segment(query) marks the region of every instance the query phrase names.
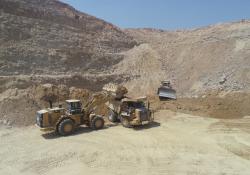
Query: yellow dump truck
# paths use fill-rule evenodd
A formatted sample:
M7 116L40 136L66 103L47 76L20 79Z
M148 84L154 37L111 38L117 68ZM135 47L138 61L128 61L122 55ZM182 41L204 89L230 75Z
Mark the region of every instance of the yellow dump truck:
M109 110L108 119L112 122L118 122L120 121L123 126L129 128L136 126L138 126L152 123L154 120L152 110L150 110L150 106L149 102L146 97L142 98L139 98L135 99L125 98L121 100L114 100L110 101L106 104Z

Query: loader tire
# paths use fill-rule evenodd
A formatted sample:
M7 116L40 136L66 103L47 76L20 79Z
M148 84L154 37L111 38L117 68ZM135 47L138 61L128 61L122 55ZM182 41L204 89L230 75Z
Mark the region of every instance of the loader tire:
M113 110L109 109L108 116L108 120L113 123L118 122L118 116L117 115Z
M104 119L102 118L103 117L97 116L93 118L91 122L91 127L92 129L97 130L102 129L104 126Z
M129 120L125 117L120 117L121 123L123 127L128 128L132 128L132 127L129 122Z
M57 128L59 134L63 136L67 136L72 134L74 131L74 122L70 119L65 119L61 121L58 126L58 130Z

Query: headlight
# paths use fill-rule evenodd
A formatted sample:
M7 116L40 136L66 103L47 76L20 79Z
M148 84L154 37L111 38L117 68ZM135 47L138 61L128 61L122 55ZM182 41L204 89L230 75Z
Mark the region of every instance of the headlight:
M43 114L37 113L36 120L37 125L41 127L42 127L42 122L43 118L42 120Z

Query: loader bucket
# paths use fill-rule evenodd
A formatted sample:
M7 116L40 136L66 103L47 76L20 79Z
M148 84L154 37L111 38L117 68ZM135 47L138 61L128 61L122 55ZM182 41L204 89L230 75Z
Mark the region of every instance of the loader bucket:
M159 98L164 99L177 99L176 92L174 89L162 87L158 89L158 94Z

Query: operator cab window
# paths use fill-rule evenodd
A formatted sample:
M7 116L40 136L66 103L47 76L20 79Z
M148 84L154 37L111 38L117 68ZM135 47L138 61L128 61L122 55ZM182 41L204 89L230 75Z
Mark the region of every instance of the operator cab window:
M71 103L71 108L73 109L77 109L81 108L81 106L80 102L75 102L77 103Z
M68 103L68 109L71 114L77 114L81 113L82 109L81 111L81 103L79 102L70 102L72 103Z

